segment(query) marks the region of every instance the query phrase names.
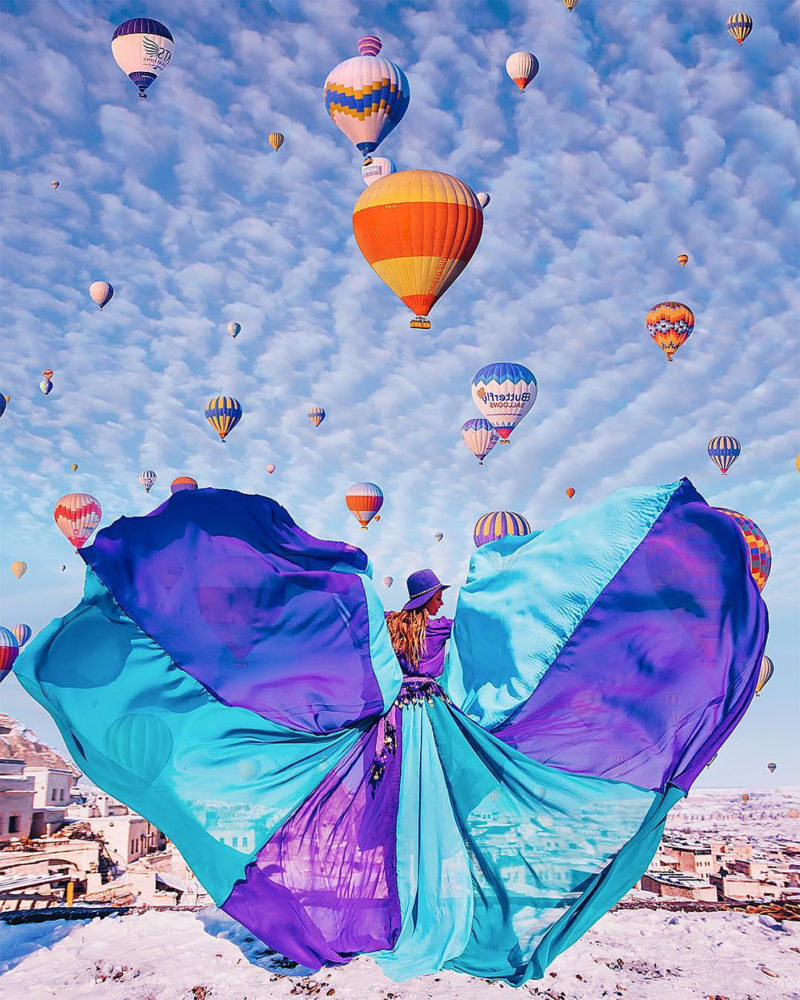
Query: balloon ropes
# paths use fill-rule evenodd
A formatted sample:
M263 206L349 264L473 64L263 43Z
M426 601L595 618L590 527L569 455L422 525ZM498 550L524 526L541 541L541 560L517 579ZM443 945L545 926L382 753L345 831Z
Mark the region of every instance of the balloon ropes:
M373 483L367 482L361 482L350 487L346 494L346 503L348 508L354 515L359 522L363 530L367 530L369 522L379 513L384 501L384 496L380 487Z
M353 227L356 241L364 257L378 275L415 315L411 323L412 328L430 328L427 317L432 307L465 269L477 248L483 230L483 213L477 196L464 182L448 174L425 170L409 170L390 174L367 187L357 201L353 211Z
M170 63L174 48L174 40L168 28L159 21L148 18L134 18L124 22L115 31L111 41L112 54L118 66L138 89L140 98L147 98L145 92Z
M495 429L505 445L511 433L532 407L538 394L538 386L534 375L526 366L513 362L497 362L486 366L478 371L472 380L472 398L481 413Z

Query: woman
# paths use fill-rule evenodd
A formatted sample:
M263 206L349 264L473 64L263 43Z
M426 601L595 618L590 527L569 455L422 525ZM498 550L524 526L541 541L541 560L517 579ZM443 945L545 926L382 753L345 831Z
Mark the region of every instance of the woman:
M474 552L453 621L435 618L444 586L429 569L411 575L407 605L385 619L364 552L350 545L311 538L272 500L220 490L184 491L144 518L122 518L79 552L88 565L84 598L73 611L44 629L15 662L18 680L50 711L81 771L167 833L219 906L276 950L313 969L369 952L394 979L449 968L518 985L537 976L637 881L655 853L667 814L737 725L754 694L766 635L766 609L749 571L747 547L733 519L707 505L687 480L660 487L620 491L602 504L533 535L499 540Z

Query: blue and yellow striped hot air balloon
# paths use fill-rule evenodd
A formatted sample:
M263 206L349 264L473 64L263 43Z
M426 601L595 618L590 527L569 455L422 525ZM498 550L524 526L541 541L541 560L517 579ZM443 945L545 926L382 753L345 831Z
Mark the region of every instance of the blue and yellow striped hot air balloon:
M318 404L314 404L309 410L307 415L309 419L315 427L319 427L326 417L326 410Z
M476 523L474 530L473 537L476 547L495 541L508 535L519 536L530 534L532 530L530 525L526 518L517 513L509 511L494 511L482 515Z
M753 27L753 19L749 14L742 12L737 12L729 16L726 23L727 30L740 46L750 33Z
M709 441L707 449L709 457L718 467L724 476L741 454L741 444L737 439L731 436L724 435L714 437Z
M220 440L223 444L226 437L242 418L242 409L240 403L235 398L226 396L218 396L210 400L205 409L205 417L220 436Z

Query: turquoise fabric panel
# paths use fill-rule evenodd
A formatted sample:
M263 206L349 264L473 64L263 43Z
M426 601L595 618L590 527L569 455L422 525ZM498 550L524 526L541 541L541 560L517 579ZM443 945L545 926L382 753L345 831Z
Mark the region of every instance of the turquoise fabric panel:
M178 666L124 614L95 574L87 569L84 599L77 608L42 631L15 663L16 675L27 691L53 715L75 762L93 782L143 815L172 839L217 904L224 902L237 878L282 821L302 802L355 743L361 733L356 729L321 735L295 731L266 720L249 710L222 705Z
M366 598L369 622L371 667L384 699L384 712L388 711L399 691L402 680L402 671L393 649L386 624L384 607L376 592L370 576L360 574Z
M448 960L459 955L467 944L472 923L472 882L468 857L455 816L449 806L449 787L436 744L429 714L422 705L402 709L402 768L397 828L397 880L401 911L402 929L394 950L373 955L390 978L402 980L436 971Z
M455 704L486 729L498 725L527 700L584 615L651 528L680 483L645 490L640 488L620 490L601 505L572 517L533 537L505 538L477 549L473 555L467 580L460 590L448 658L442 682Z

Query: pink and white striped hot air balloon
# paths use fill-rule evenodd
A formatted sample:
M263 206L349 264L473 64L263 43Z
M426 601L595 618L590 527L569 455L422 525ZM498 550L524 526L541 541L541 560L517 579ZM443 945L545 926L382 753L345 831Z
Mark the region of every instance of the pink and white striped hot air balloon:
M381 508L384 500L384 496L381 489L375 483L361 482L351 486L346 495L346 502L347 506L358 520L363 530L367 529L369 523L376 515Z
M68 540L78 549L82 547L92 534L102 518L102 509L99 502L94 496L84 493L73 493L63 496L56 504L54 510L54 518L58 527Z

